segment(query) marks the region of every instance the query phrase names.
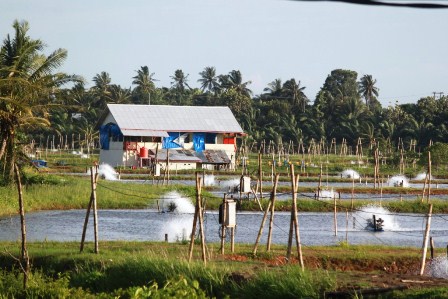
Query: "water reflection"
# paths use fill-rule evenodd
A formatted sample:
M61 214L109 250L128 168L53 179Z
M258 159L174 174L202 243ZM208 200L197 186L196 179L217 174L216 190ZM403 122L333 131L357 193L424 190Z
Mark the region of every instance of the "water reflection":
M333 217L333 213L299 213L299 220L301 240L304 246L321 245L334 245L347 239L350 244L377 244L420 247L422 243L426 220L423 214L398 214L393 217L397 224L392 229L381 232L372 232L365 229L366 221L369 216L350 214L347 221L346 212L337 214L338 233L335 237ZM190 234L193 218L193 213L160 213L155 210L102 210L98 211L99 219L99 234L100 240L110 240L163 241L167 233L170 241L182 240ZM31 241L53 240L58 241L80 241L85 215L85 210L70 210L68 211L42 211L27 214L27 238ZM261 212L238 212L237 217L237 224L235 240L238 243L254 243L263 216ZM274 220L273 244L286 244L288 239L290 213L284 212L276 212ZM0 240L20 240L20 222L18 216L0 217ZM432 220L431 233L437 247L444 247L448 232L447 227L448 215L434 215ZM218 213L206 211L204 227L207 242L219 242L219 234ZM93 220L91 218L86 240L93 240ZM261 242L265 245L268 229L268 224L266 224Z

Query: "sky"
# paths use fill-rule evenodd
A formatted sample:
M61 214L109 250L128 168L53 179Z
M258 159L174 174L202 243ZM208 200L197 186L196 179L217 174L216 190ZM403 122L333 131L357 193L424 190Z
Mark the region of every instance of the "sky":
M422 97L433 96L433 91L448 94L448 41L446 34L448 27L448 9L422 9L366 6L342 3L271 0L143 0L122 1L114 0L76 1L60 0L1 0L0 5L0 37L3 41L8 34L13 34L12 24L14 20L27 20L30 25L30 36L45 41L47 54L58 48L68 49L68 58L59 71L84 76L87 88L93 86L92 78L101 71L109 72L113 84L118 84L125 88L132 87L132 78L141 66L147 66L157 80L156 87L170 87L175 70L180 69L187 75L190 87L200 87L198 74L208 66L214 66L218 74L227 74L233 70L240 70L244 81L251 81L249 88L257 95L262 93L267 84L278 78L284 82L292 78L301 83L308 98L312 101L333 69L349 69L357 72L359 77L368 74L378 81L379 99L383 106L415 102Z

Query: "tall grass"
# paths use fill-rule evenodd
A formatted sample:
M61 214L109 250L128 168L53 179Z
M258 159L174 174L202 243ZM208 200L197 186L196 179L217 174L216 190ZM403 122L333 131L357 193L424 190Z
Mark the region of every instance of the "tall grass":
M303 273L294 266L269 268L260 264L255 269L253 262L244 263L227 262L214 254L217 245L209 244L209 254L212 258L206 267L198 260L188 263L187 258L188 246L180 244L141 242L105 242L101 246L101 254L97 255L88 252L78 253L78 243L42 242L30 243L29 250L33 266L33 271L30 281L31 288L24 293L21 289L21 275L15 260L12 256L19 255L20 245L15 242L3 242L2 245L9 254L0 254L0 265L3 270L0 274L0 294L7 294L7 298L81 298L83 294L87 298L93 295L105 298L117 296L121 298L132 298L139 288L142 293L155 283L162 288L169 280L175 288L185 288L189 291L195 290L195 282L210 297L252 298L257 294L263 294L262 298L286 298L302 294L312 298L319 298L325 290L334 288L334 278L324 272L320 273ZM237 278L244 276L243 280ZM268 290L267 285L271 286Z
M90 178L84 177L60 176L45 175L47 181L37 184L24 184L23 194L25 202L25 211L48 210L77 209L84 208L88 205L91 192ZM176 190L182 194L190 197L194 196L195 192L194 187L188 186L178 186L174 185L164 186L160 186L148 184L128 184L118 181L110 181L100 180L97 187L98 208L103 209L138 209L150 207L156 207L156 199L161 198L163 194L169 191ZM7 215L17 213L18 208L17 199L17 189L13 186L0 186L0 203L2 207L0 211L0 215ZM48 181L48 176L52 177L50 184Z

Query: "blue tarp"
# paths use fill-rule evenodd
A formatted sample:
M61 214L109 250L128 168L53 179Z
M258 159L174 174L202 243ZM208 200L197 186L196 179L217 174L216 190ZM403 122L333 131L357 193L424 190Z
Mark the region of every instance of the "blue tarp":
M206 134L204 133L194 133L193 136L193 147L196 152L202 152L205 148L205 138Z
M114 137L118 139L122 139L124 137L123 136L119 128L116 124L112 123L107 124L100 127L100 141L101 149L108 150L109 150L109 143L110 137Z
M178 139L176 143L175 141L184 133L178 132L170 132L168 133L169 137L164 137L163 139L163 143L162 148L167 149L177 148L181 148L181 146L178 142L180 141Z

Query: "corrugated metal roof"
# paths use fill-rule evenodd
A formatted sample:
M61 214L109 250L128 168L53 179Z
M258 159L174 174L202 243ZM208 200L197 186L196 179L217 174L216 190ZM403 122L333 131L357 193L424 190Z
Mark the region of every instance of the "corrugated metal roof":
M204 150L203 152L199 153L192 150L178 149L168 149L170 162L189 162L209 164L229 164L231 161L225 152L221 150ZM167 149L163 149L158 151L157 155L157 159L161 162L166 160ZM155 158L155 149L149 149L149 155L151 158Z
M144 130L142 130L144 129L121 129L122 134L125 136L135 136L162 137L167 137L169 136L167 132L165 131Z
M241 127L228 107L206 106L179 106L157 105L110 104L106 105L116 121L121 130L146 130L176 132L195 132L236 133L244 133Z

